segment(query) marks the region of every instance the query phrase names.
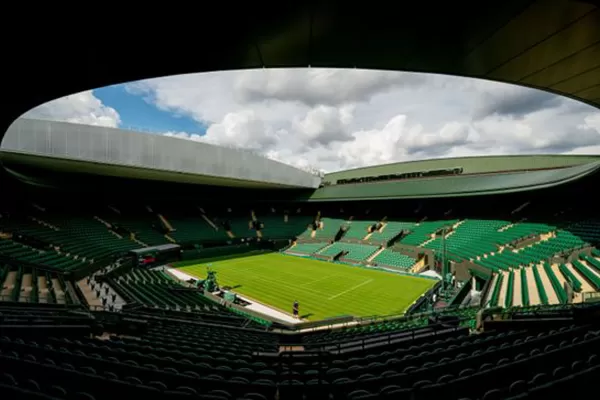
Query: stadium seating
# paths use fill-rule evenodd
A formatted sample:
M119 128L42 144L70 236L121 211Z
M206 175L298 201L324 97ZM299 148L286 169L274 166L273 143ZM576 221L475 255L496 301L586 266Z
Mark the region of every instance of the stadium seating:
M378 254L372 261L375 265L380 265L396 267L405 270L411 268L417 261L413 258L405 255L391 249L385 249Z
M6 239L0 239L0 253L9 257L28 263L51 266L61 270L74 270L86 264L82 259L68 256L52 248L48 248L43 250L37 249L27 245Z
M59 274L29 267L16 267L0 264L0 281L2 284L0 291L0 302L8 301L12 302L35 303L64 304L78 304L79 302L74 287Z
M545 262L528 267L507 270L499 270L492 279L492 294L489 298L489 304L504 306L516 305L523 306L540 304L545 305L565 304L570 301L564 285L565 282L569 282L575 293L596 291L597 277L590 268L577 260L572 263L564 264L552 264Z
M86 260L96 260L143 246L125 237L122 237L111 231L103 224L92 217L72 216L48 213L38 218L45 224L28 224L18 229L18 232L30 235L40 239L60 249L60 253Z
M142 242L146 246L160 245L166 242L164 234L153 228L153 224L156 224L156 216L141 207L131 208L122 208L107 207L105 209L94 212L93 218L99 222L109 224L119 231L123 230L122 236L130 237L132 233L138 241Z
M453 353L440 350L440 357L424 356L419 365L402 359L454 345L477 351L485 346L500 346L508 340L496 332L467 336L474 327L477 308L448 309L445 313L459 318L459 327L443 330L432 327L429 313L300 335L298 344L310 352L334 352L325 362L303 361L291 364L256 353L277 354L279 346L291 341L267 332L271 323L227 308L182 285L165 271L118 267L107 274L94 273L92 293L110 288L122 301L121 315L149 321L144 332L130 337L105 328L113 336L99 340L78 332L75 344L71 333L32 339L37 343L70 350L63 360L44 352L44 358L30 348L16 357L2 358L16 368L1 384L6 393L26 391L28 395L51 396L51 386L61 387L70 397L80 391L102 399L95 378L130 393L185 395L194 391L210 398L273 398L276 392L289 398L327 393L333 398L372 398L385 395L377 385L400 386L401 395L437 393L440 386L459 388L462 397L482 398L494 387L508 396L513 382L528 376L532 383L536 375L514 375L513 381L472 380L471 376L489 376ZM600 291L600 252L583 250L598 239L598 225L595 219L562 223L516 222L500 219L450 219L415 222L387 219L381 231L367 232L378 220L350 220L323 216L323 227L313 233L305 227L314 218L309 215L282 215L262 211L255 215L262 224L262 238L287 239L299 234L299 241L285 251L291 253L331 257L341 255L340 261L367 263L408 272L417 261L397 251L392 242L389 248L383 248L402 231L410 232L399 244L441 253L441 228L450 227L445 243L449 259L458 262L466 260L493 271L485 303L538 316L540 312L536 307L569 306L564 282L570 282L576 294ZM38 212L33 219L20 214L0 220L1 231L30 237L50 245L43 250L5 235L0 241L0 254L14 261L0 265L3 305L11 302L21 306L80 307L67 312L70 318L85 308L87 299L69 275L97 260L144 246L169 242L155 227L157 215L131 212L77 214ZM174 229L168 235L180 244L231 240L219 222L214 227L198 212L193 215L167 210L164 214ZM22 374L19 366L32 362L32 355L40 371L58 367L57 380L34 379L39 389ZM256 232L247 226L251 217L216 213L214 221L229 221L234 236ZM412 376L411 368L437 362L445 357L452 359L447 369L426 367L428 384L417 384L423 377ZM134 234L135 241L108 228L103 220ZM100 355L109 364L97 364L79 353ZM15 338L6 330L1 357L8 342L12 346ZM93 330L97 322L81 321L79 329ZM74 384L72 373L90 385ZM348 226L348 230L334 242L341 226ZM528 334L515 332L513 344ZM587 363L576 351L571 359ZM510 360L508 364L522 362L532 356ZM62 391L54 387L54 397L61 398ZM538 373L552 374L553 370L538 369ZM471 367L476 374L460 373ZM532 392L541 386L529 383ZM50 358L57 366L42 362ZM554 262L555 257L563 257L564 262ZM72 365L77 371L59 366ZM515 358L525 351L515 350ZM493 367L501 371L505 363ZM572 333L583 342L583 335ZM97 378L86 366L96 371ZM577 257L566 260L574 252Z
M498 238L498 230L507 225L507 221L495 220L466 220L456 228L448 236L446 240L446 249L448 253L470 259L474 258L480 255L497 251L499 242ZM441 251L441 236L422 246L437 251Z
M492 331L472 335L478 308L451 308L350 326L282 336L270 331L269 325L213 302L194 289L187 288L165 271L126 267L110 268L93 274L92 282L98 290L112 289L127 303L119 313L95 313L85 310L85 299L63 272L75 271L93 257L121 252L142 246L129 238L117 236L92 217L59 218L48 216L43 223L17 223L9 229L47 241L61 249L44 252L7 238L0 240L1 255L35 265L48 265L51 270L0 263L3 301L0 306L0 390L7 396L47 399L104 399L116 393L133 396L263 400L276 398L303 399L448 398L453 399L524 398L547 395L548 387L568 387L571 393L584 393L572 383L599 374L600 338L597 327L566 322L563 327ZM371 222L354 220L342 240L330 243L345 220L324 218L326 229L318 230L315 242L301 240L288 249L289 253L335 256L345 253L340 259L364 263L377 253L370 263L408 271L417 261L390 248L382 249L372 242L384 244L405 229L412 231L400 244L440 251L441 238L430 236L451 223L453 229L446 239L446 250L458 260L467 259L493 271L487 303L504 307L509 314L520 308L519 320L569 311L563 281L571 282L576 293L600 289L600 253L594 249L563 263L550 263L555 256L582 250L594 237L592 227L574 234L567 225L511 224L504 220L465 220L431 221L416 225L410 222L388 222L382 232L361 236ZM201 217L183 218L172 212L169 221L176 230L169 235L181 242L223 239L225 232L215 230ZM145 217L133 218L118 217L109 221L136 233L136 239L148 244L162 242ZM262 217L265 237L284 238L305 226L300 218L290 226L277 216ZM140 325L138 332L127 331L132 322L119 325L107 316L114 314ZM231 219L232 231L248 225L244 218ZM285 345L306 350L280 354ZM458 319L451 324L437 322L443 315ZM16 310L5 305L11 302L23 308ZM532 242L518 249L525 237ZM73 268L59 264L76 261ZM102 242L98 250L89 243Z
M310 238L317 238L323 240L333 240L336 235L340 229L343 225L347 225L347 221L342 219L330 218L320 218L320 226L318 226L316 230L313 231L310 227L302 233L301 237Z
M263 237L267 238L284 239L288 239L299 236L301 234L306 231L308 225L312 220L312 218L300 215L291 215L287 218L283 215L273 215L272 213L265 215L259 215L258 219L264 226L262 230L261 230Z
M121 273L121 270L116 270L108 275L108 282L113 289L122 297L129 302L134 302L152 307L179 310L196 310L219 311L219 308L194 290L185 290L179 286L177 280L164 271L150 270L134 268L125 273Z
M373 242L386 243L388 242L397 236L403 231L410 231L414 228L415 224L410 222L386 221L382 229L378 231L373 232L369 238L369 242Z
M596 219L586 219L588 220L574 222L566 226L565 229L587 242L594 243L600 242L600 220Z
M229 222L231 229L231 231L234 237L245 238L256 237L257 235L256 231L252 223L252 217L249 215L242 216L227 216L225 220Z
M573 267L591 283L594 289L600 290L600 276L591 269L584 265L578 260L574 260L572 263Z
M350 239L363 240L370 233L369 229L376 225L377 221L352 220L349 224L349 228L344 237L346 239Z
M431 235L432 235L441 229L445 227L449 227L457 223L457 220L443 220L439 221L426 221L418 224L414 226L410 234L401 239L401 243L406 245L421 246L426 242L432 240Z
M196 217L178 218L170 217L170 221L175 230L168 235L172 237L178 242L184 243L189 242L199 242L211 240L224 240L228 237L223 227L217 227L220 229L216 229L208 224L205 220L200 217Z
M288 250L288 252L297 253L307 254L311 254L316 253L324 247L328 245L327 243L317 242L316 243L310 242L304 243L298 243Z
M351 243L339 242L335 242L329 246L319 251L318 254L325 256L333 257L343 252L347 252L347 254L343 254L341 258L356 261L366 261L374 252L378 250L378 247L369 245Z
M568 324L549 329L493 331L470 335L467 328L454 325L428 324L426 315L412 320L384 321L367 326L303 334L300 339L309 352L278 353L281 339L277 334L239 327L235 328L124 312L121 317L135 320L140 330L124 334L125 325L97 325L104 316L63 309L31 309L26 314L19 310L0 308L0 322L3 329L0 339L0 383L4 395L18 394L30 398L56 398L107 399L117 393L121 395L177 398L192 396L207 399L266 399L281 398L358 399L393 398L446 399L473 398L547 398L549 388L568 386L570 394L584 395L585 380L598 375L598 362L600 354L600 332L595 326ZM30 324L27 332L19 328L25 322ZM532 307L520 317L538 310ZM464 317L473 316L474 309Z
M567 231L558 231L554 237L551 237L544 241L537 242L527 247L514 251L507 249L477 261L476 263L494 270L499 269L505 269L512 267L525 266L538 263L547 260L556 255L566 251L572 251L585 246L586 243L578 237Z

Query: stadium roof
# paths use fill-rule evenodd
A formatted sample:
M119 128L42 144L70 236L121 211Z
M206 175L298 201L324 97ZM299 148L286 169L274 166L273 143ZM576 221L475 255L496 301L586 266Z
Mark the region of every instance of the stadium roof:
M446 176L427 178L385 181L369 183L332 185L323 187L317 190L310 196L309 201L333 201L420 198L451 197L499 194L548 188L564 184L594 175L594 180L600 170L600 160L566 167L526 171L514 171L499 173L484 173Z
M173 6L174 16L169 16L169 5L160 5L158 20L145 15L146 8L130 19L126 14L114 19L101 12L79 16L54 7L49 15L40 10L35 18L30 10L12 10L13 17L24 16L21 30L15 32L13 24L2 27L4 61L2 134L13 120L36 105L72 93L97 87L140 79L192 72L269 67L327 67L387 69L449 74L489 79L534 87L573 98L600 108L600 12L597 1L537 0L509 0L433 2L404 2L396 4L380 0L366 2L336 2L317 0L308 2L207 2L202 4L201 14L182 5ZM31 38L36 32L39 38L32 47ZM73 44L83 34L81 46Z
M220 186L267 188L318 188L321 178L311 173L251 152L200 142L193 142L160 135L153 135L118 129L69 123L19 118L11 126L5 135L0 152L0 163L16 172L23 167L34 167L54 172L74 172L134 179L141 179Z
M323 181L334 183L338 180L392 174L397 174L435 170L457 168L463 168L462 175L477 174L485 174L502 172L517 171L521 172L568 167L572 166L600 161L600 155L509 155L505 156L477 156L433 159L393 163L352 169L326 174Z

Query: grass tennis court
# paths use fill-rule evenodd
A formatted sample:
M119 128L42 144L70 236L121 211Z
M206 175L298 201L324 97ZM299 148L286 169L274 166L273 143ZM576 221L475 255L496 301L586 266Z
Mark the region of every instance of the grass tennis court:
M208 260L184 267L173 266L185 273L202 279L206 277L206 269L209 264L217 273L219 286L231 286L235 292L290 314L293 301L297 299L300 303L300 315L310 320L315 320L347 314L358 316L385 315L404 312L420 295L435 284L434 280L357 267L343 265L275 253L271 253L214 261Z

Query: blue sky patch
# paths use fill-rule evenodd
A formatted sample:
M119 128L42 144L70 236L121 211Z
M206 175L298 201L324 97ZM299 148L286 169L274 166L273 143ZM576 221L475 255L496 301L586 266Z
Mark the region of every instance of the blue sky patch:
M149 103L141 96L130 93L126 90L124 85L115 85L93 90L94 96L101 100L104 105L114 108L119 114L121 119L120 127L130 129L160 133L170 131L204 134L208 128L189 117L184 115L178 115L168 111L161 110Z

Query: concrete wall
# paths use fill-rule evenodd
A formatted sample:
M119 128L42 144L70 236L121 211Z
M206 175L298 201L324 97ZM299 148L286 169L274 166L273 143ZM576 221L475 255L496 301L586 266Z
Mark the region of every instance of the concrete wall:
M434 268L434 253L431 249L412 246L406 245L400 243L396 243L390 248L400 253L413 258L417 261L419 253L424 253L427 257L428 261L425 266L430 268Z
M451 272L454 272L456 275L456 281L465 281L471 278L471 275L469 271L471 269L475 270L483 274L487 275L491 277L492 274L490 270L484 267L466 260L459 263L451 263Z
M298 187L317 188L322 178L299 169L246 151L218 146L155 134L141 133L118 129L59 122L46 121L20 118L16 120L8 129L1 144L1 150L79 160L108 164L113 164L202 175L272 183Z

